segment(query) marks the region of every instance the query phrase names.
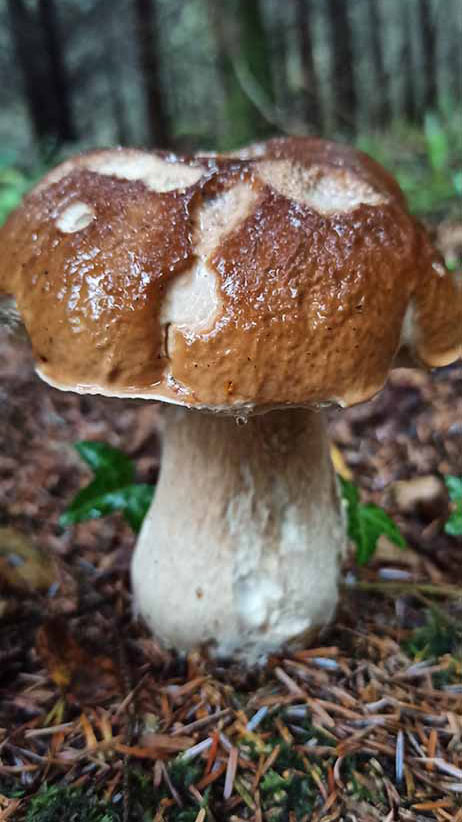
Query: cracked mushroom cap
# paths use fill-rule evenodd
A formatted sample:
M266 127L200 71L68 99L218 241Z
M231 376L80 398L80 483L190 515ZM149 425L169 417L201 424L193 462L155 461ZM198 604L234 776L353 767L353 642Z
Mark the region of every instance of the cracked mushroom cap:
M81 392L157 399L188 406L239 414L287 405L352 404L369 398L383 386L399 348L407 348L417 362L431 367L449 364L460 355L462 343L462 292L454 274L448 273L422 227L408 214L401 190L385 170L365 155L342 145L316 139L290 137L251 147L234 156L201 156L183 159L170 154L124 149L97 151L66 161L46 176L0 230L0 289L14 296L32 342L40 376L55 387Z

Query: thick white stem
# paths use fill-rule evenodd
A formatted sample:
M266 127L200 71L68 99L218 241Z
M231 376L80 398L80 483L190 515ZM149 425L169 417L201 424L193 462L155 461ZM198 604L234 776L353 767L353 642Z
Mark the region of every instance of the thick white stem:
M340 560L345 546L344 523L330 456L323 414L299 409L281 410L250 418L245 425L237 425L235 419L167 407L162 466L155 497L142 529L133 559L132 576L136 605L154 634L166 645L182 651L207 643L213 655L237 657L252 665L287 644L300 645L333 617L336 604Z

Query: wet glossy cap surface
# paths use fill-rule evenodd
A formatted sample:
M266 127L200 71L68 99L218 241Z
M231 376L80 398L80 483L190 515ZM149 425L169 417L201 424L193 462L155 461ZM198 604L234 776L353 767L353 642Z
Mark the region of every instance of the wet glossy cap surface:
M263 410L277 405L334 402L347 405L366 399L382 387L399 347L406 346L418 361L430 366L447 365L459 356L462 343L462 292L454 274L448 273L421 226L408 214L399 187L383 169L365 155L341 145L313 138L277 139L242 151L238 156L181 158L171 155L125 149L92 152L61 164L38 185L0 231L0 289L14 295L31 339L41 376L59 388L121 396L140 396L235 413Z

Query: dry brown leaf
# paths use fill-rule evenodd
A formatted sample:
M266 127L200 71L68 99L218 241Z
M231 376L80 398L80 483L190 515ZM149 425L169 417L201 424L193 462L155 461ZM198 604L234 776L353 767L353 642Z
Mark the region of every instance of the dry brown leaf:
M140 745L145 748L154 749L161 753L165 753L178 752L186 749L194 744L194 739L191 737L183 735L171 736L166 734L150 733L145 733L140 739Z
M448 514L448 494L443 481L440 477L431 474L412 478L408 480L401 480L391 484L388 490L388 495L393 501L399 511L404 514L416 514L424 520L429 521L442 517L446 518Z
M154 745L129 746L119 743L115 746L116 750L126 755L132 756L136 758L157 760L182 751L194 744L194 739L187 737L176 737L172 738L167 735L151 735L157 736L159 741Z
M52 680L63 690L70 691L75 699L83 704L89 700L98 700L102 694L113 693L117 685L114 664L110 658L92 655L79 645L70 632L65 620L61 617L53 617L38 630L36 638L37 651Z
M340 475L343 479L351 481L353 479L353 475L351 471L347 465L344 459L343 455L338 446L331 442L330 449L330 453L333 466L336 473Z
M8 588L21 593L35 591L46 591L58 578L58 570L55 561L40 547L32 543L27 536L10 527L1 527L0 532L0 585L3 584Z

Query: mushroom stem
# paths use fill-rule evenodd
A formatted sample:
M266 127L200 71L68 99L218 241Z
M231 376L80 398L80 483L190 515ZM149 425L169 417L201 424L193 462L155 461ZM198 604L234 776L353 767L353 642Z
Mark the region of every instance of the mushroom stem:
M166 406L162 467L155 497L140 534L133 561L132 574L135 599L141 615L161 642L182 652L207 643L212 654L220 657L235 656L252 665L286 645L299 646L331 619L336 608L340 559L345 547L345 529L334 472L331 465L324 414L303 409L279 410L248 418L246 425L238 425L232 417L206 415L195 411Z

